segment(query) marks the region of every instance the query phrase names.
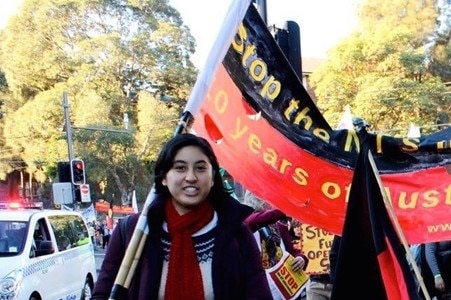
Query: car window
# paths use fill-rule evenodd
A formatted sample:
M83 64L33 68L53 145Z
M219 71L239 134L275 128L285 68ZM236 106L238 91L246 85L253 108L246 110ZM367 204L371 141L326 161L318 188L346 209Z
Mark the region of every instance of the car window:
M0 256L8 256L17 254L22 252L25 243L25 239L27 223L26 222L10 221L0 221Z
M90 242L86 240L84 238L89 237L87 229L83 220L80 216L72 215L64 215L60 216L50 216L49 220L55 235L59 251L64 251Z
M33 237L33 243L30 255L33 256L33 254L37 256L46 255L50 254L54 252L54 246L51 238L49 229L46 222L45 218L41 218L37 220L34 230Z

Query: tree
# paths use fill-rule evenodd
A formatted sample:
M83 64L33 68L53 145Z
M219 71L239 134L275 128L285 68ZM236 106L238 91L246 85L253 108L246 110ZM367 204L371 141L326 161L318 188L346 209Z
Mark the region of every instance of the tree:
M77 130L75 138L83 147L79 149L79 154L87 160L86 170L90 170L88 180L100 183L107 188L103 191L97 190L102 195L120 195L122 205L129 204L133 190L138 189L138 199L144 199L150 189L152 183L151 172L157 153L163 144L173 133L180 114L179 110L174 107L168 108L166 103L162 102L146 92L140 92L136 128L132 128L130 132L115 132L105 131L103 125L97 126L98 130Z
M197 74L190 58L194 51L195 42L187 27L183 25L179 13L164 0L125 1L52 0L25 0L19 14L12 19L0 36L0 67L4 74L11 103L5 122L4 141L21 163L26 165L28 171L41 181L48 181L56 176L56 165L59 160L68 160L66 137L62 129L64 122L62 99L63 91L69 94L71 122L74 127L118 128L122 126L124 113L128 113L135 128L131 135L110 133L101 131L74 130L74 148L76 156L82 158L86 164L87 177L96 192L103 190L100 186L107 181L109 189L121 195L122 201L126 203L126 193L137 186L137 177L150 178L149 160L162 143L161 139L151 139L144 145L138 143L144 134L140 133L139 126L140 103L145 94L168 95L173 99L171 106L161 102L160 117L170 114L172 120L185 103ZM10 163L7 168L2 168L6 173L17 167ZM145 180L145 189L149 187L149 181ZM158 133L161 138L168 136Z
M350 105L353 113L367 120L374 130L406 135L409 122L424 125L434 124L439 110L450 111L451 99L444 81L446 75L432 72L428 63L431 59L430 38L436 29L438 14L436 1L365 1L360 9L360 29L341 42L330 54L329 60L310 77L318 99L318 105L331 124L337 123L346 105ZM404 131L393 132L393 128L403 128Z

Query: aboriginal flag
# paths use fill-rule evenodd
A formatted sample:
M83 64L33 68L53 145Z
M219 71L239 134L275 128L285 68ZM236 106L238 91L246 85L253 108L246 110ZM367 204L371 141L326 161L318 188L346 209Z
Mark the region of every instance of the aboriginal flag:
M377 178L378 172L371 167L369 149L364 142L359 154L353 178L342 236L339 249L332 294L332 299L336 300L349 299L355 299L359 290L359 299L374 300L404 300L421 299L415 287L413 274L409 267L406 257L406 253L385 206L382 193Z
M198 135L204 137L210 142L221 165L234 180L256 195L292 217L335 234L342 234L347 204L347 187L351 184L360 148L361 141L354 129L333 130L305 88L278 45L268 27L250 0L234 0L204 66L201 71L187 103L179 125L185 125ZM433 191L439 199L444 199L451 183L450 172L446 166L451 164L450 128L415 139L409 139L368 132L366 139L372 152L378 154L374 159L384 186L389 190L394 208L408 243L419 243L451 239L451 230L429 231L430 226L449 223L449 208L445 201L437 201L436 207L425 207L422 203L428 202L427 197ZM407 210L399 206L402 200L400 195L418 195L417 205ZM186 119L189 114L194 120Z

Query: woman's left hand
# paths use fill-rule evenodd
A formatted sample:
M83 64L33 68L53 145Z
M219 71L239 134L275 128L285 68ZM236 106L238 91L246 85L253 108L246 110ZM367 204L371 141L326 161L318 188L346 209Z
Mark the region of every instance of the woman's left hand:
M304 267L305 263L305 261L302 256L298 256L294 258L292 265L293 271L297 272L301 271Z

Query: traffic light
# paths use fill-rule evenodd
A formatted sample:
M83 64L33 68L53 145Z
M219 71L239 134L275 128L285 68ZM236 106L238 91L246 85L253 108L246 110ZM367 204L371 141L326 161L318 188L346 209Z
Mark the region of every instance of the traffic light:
M70 165L69 161L60 161L57 166L58 176L59 182L63 183L64 182L71 182L71 172Z
M71 162L71 175L72 183L75 185L85 184L85 175L84 164L83 160L79 159L73 159Z
M292 67L298 76L302 81L302 66L301 53L300 34L300 30L299 26L296 22L292 21L286 21L283 25L283 29L273 26L271 29L274 38Z

